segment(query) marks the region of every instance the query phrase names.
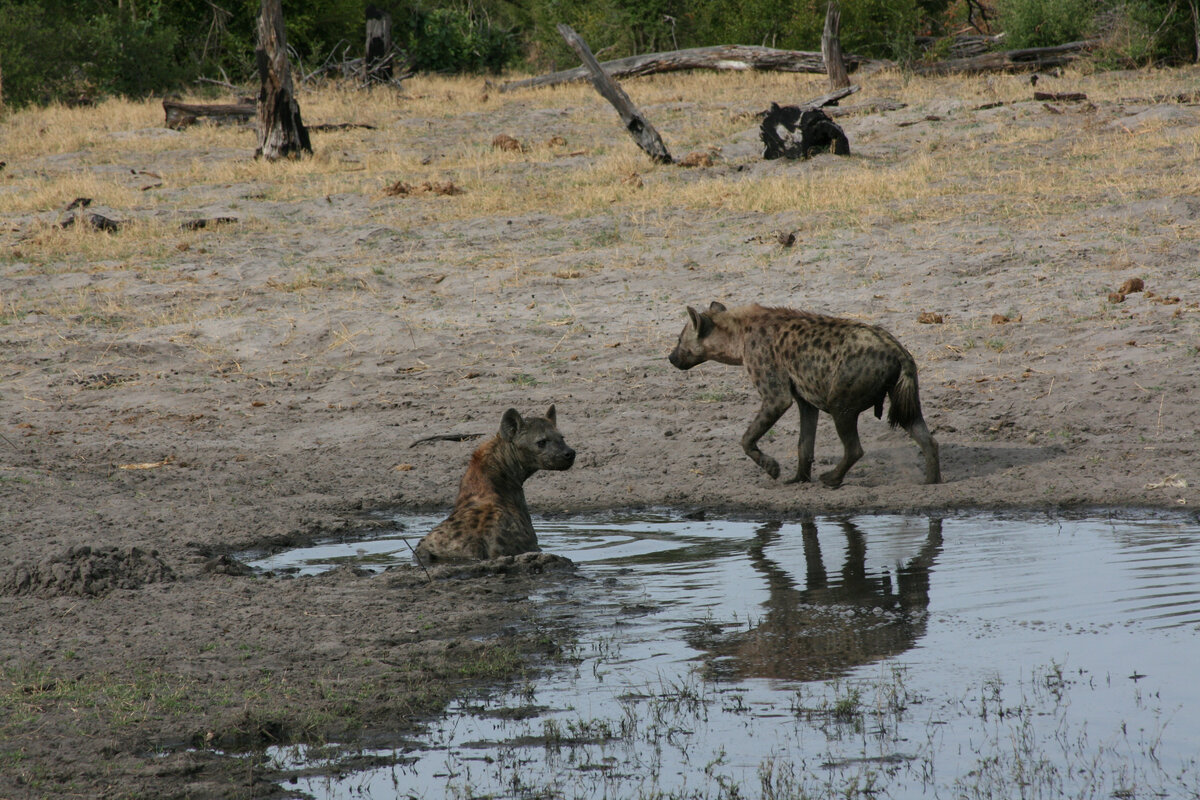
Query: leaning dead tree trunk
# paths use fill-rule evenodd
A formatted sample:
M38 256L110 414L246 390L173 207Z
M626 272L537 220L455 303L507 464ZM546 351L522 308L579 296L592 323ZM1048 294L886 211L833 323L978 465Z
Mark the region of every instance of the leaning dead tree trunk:
M286 50L286 38L280 0L262 0L258 26L259 45L255 52L261 88L257 104L259 146L254 156L274 160L284 157L293 157L312 152L309 136L302 122L299 106L295 99L290 67Z
M364 81L369 82L387 83L393 76L391 16L370 3L366 10L366 43L364 63Z
M829 76L831 91L850 86L850 82L845 65L840 40L840 24L841 12L837 0L829 0L821 43L821 50L825 68Z
M601 67L587 45L570 26L560 23L556 27L568 44L580 57L590 74L592 83L599 93L617 109L626 128L637 143L657 163L674 163L670 155L655 128L638 111L626 93Z
M825 73L825 65L821 53L806 51L793 51L746 45L720 45L640 55L603 62L601 66L607 74L614 78L638 77L651 74L694 69L744 71L757 70L807 73ZM505 92L518 89L550 86L588 79L589 74L586 68L580 67L535 77L501 84L500 91ZM852 69L868 62L858 57L851 55L843 57Z
M990 53L968 58L952 59L931 64L915 64L912 69L916 74L927 75L965 74L983 72L1038 70L1068 64L1100 44L1099 40L1085 40L1051 47L1023 49Z

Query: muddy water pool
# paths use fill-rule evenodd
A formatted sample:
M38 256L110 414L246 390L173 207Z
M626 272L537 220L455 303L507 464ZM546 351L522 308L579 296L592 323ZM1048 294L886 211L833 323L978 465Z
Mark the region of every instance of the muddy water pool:
M1065 518L1040 515L846 516L777 520L697 520L670 513L534 520L543 549L575 560L584 580L553 583L535 601L538 625L573 630L572 652L525 682L462 699L403 748L327 756L301 747L273 750L276 766L327 772L288 785L312 797L553 797L576 798L701 797L1198 798L1200 788L1200 524L1194 516L1093 515ZM411 560L410 546L440 518L402 517L395 534L284 553L253 563L258 568L313 573L347 561L376 569ZM387 767L355 770L364 755L390 762Z

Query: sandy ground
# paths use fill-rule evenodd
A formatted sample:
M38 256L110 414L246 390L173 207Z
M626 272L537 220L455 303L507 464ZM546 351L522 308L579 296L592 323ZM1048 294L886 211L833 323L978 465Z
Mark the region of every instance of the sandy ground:
M1088 88L1092 103L1049 104L1034 99L1022 76L1002 104L985 109L984 83L917 88L895 76L877 76L861 96L902 99L907 106L840 116L854 154L845 160L827 154L808 162L761 162L752 118L774 98L754 85L722 90L728 120L743 115L712 168L652 167L623 140L613 111L583 90L450 105L435 118L400 116L376 129L314 139L322 163L357 170L371 153L402 151L435 167L456 137L479 144L505 131L524 142L562 135L569 144L558 155L518 154L452 175L466 194L390 197L380 190L278 193L257 177L172 185L179 164L245 163L254 143L201 147L152 123L125 134L126 158L99 157L87 149L9 158L0 188L31 176L78 175L81 181L134 168L169 177L131 206L96 210L129 220L165 210L240 221L195 233L175 233L152 258L53 250L52 225L68 196L6 214L0 231L0 797L262 797L276 790L256 764L231 760L222 751L278 741L352 741L403 729L471 682L518 675L529 658L554 652L525 597L547 581L580 580L554 558L439 574L431 584L416 567L363 577L349 568L316 579L254 578L227 556L378 528L378 511L446 508L476 440L412 442L440 434L492 434L508 406L532 414L556 403L561 430L580 455L572 471L537 475L526 485L534 513L669 506L787 518L802 513L1112 506L1194 511L1200 505L1200 108L1121 98L1144 93L1139 74L1060 81L1054 89ZM872 418L859 421L866 454L838 490L772 481L740 451L758 400L740 368L706 364L684 374L665 361L685 320L685 306L756 301L849 316L889 328L915 354L926 420L941 446L943 484L922 486L918 448ZM469 210L473 190L508 180L513 192L536 192L538 181L568 182L617 149L647 192L815 179L837 196L864 170L945 160L912 196L884 193L878 203L841 215L707 202ZM671 143L706 106L700 99L661 99L653 82L633 93ZM761 445L793 468L797 414L789 412ZM827 469L841 453L826 417L818 430L816 471ZM1195 84L1193 71L1154 75L1154 87L1181 92ZM684 77L663 81L661 94L697 97ZM1145 284L1116 303L1109 298L1128 278ZM0 122L0 145L14 147L13 121ZM817 81L798 90L796 100L824 91Z

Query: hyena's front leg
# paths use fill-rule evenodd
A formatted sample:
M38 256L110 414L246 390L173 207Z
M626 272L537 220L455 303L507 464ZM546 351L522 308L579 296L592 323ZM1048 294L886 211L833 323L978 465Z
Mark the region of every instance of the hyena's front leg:
M780 467L777 461L770 456L763 453L757 446L759 439L772 427L791 405L791 399L786 397L782 399L765 399L758 413L745 432L741 441L744 452L751 458L775 480L780 475Z
M801 398L797 396L796 401L800 414L800 424L798 450L798 466L796 474L785 483L811 482L811 467L814 459L815 437L819 412L817 408Z

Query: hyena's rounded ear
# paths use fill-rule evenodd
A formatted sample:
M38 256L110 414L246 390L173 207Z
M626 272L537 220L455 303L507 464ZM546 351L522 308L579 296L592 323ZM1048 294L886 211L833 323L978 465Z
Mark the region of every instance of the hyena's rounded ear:
M721 302L713 301L710 305L707 313L711 314L727 311L727 308Z
M688 305L687 309L692 325L700 337L706 336L711 332L713 325L711 318L706 314L700 313Z
M510 441L516 437L523 425L523 420L519 413L515 409L511 408L504 413L502 418L499 433L502 438Z
M547 411L545 416L550 422L556 426L556 409L554 404L552 404Z

